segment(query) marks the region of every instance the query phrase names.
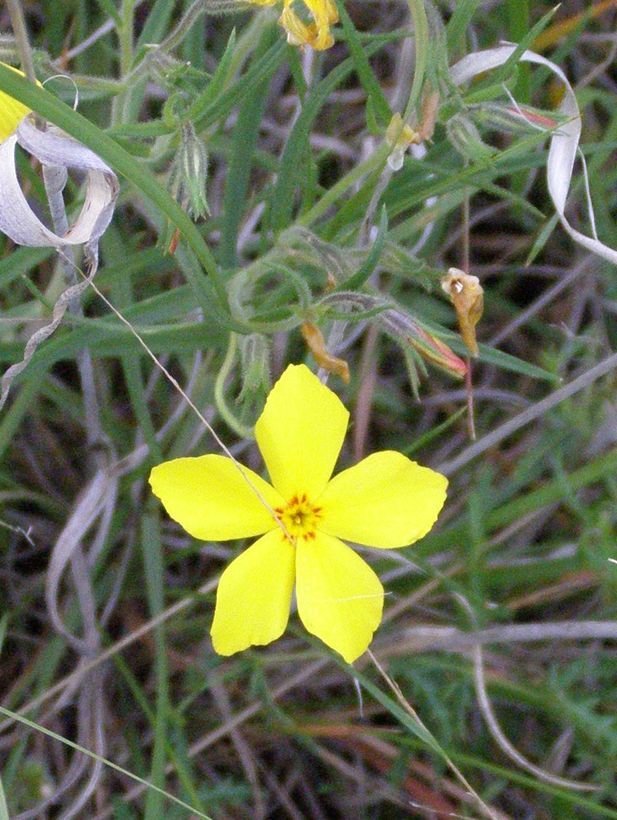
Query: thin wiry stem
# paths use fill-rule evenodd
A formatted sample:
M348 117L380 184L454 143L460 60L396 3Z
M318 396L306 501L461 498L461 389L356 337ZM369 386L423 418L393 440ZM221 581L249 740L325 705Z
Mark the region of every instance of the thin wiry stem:
M512 744L504 734L498 722L487 692L484 675L482 649L477 643L473 648L474 678L478 704L486 723L493 738L503 752L521 768L529 772L544 782L560 787L583 791L597 791L600 787L571 780L550 773L526 759Z
M501 729L495 714L486 688L482 650L479 642L475 642L472 647L472 652L474 668L474 680L478 705L493 738L503 752L521 768L529 772L541 780L556 786L571 789L585 791L597 791L598 787L554 775L537 766L525 758L510 742ZM475 617L472 607L463 595L456 593L456 598L463 607L471 621L475 625Z
M36 75L35 75L31 49L24 16L20 0L7 0L7 6L15 39L16 46L19 54L23 71L26 76L31 82L36 83Z
M388 674L370 649L366 651L382 678L390 689L401 706L426 733L430 734L428 729L422 721L417 713L406 699L397 683ZM445 761L463 785L474 798L477 802L478 809L487 817L491 820L496 820L495 812L487 805L472 787L459 769L448 756L444 754Z
M617 352L610 356L569 383L515 416L465 449L456 457L438 466L439 471L447 475L452 475L475 458L483 453L531 422L541 417L558 404L574 395L617 368Z

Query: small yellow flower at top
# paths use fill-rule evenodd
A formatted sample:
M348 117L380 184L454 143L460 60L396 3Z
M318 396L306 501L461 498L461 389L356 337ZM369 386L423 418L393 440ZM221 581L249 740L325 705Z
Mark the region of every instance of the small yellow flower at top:
M299 4L291 0L283 0L283 10L278 23L286 30L288 42L293 45L302 46L308 46L316 50L325 50L331 47L335 41L329 28L338 22L339 18L337 10L332 0L303 0L304 5L312 17L314 22L305 22L293 8ZM274 5L277 0L250 0L252 4L264 6Z
M325 50L331 47L335 41L329 28L336 23L339 19L336 7L330 0L304 0L304 4L312 15L314 22L307 24L294 12L292 0L284 0L284 8L278 23L287 31L287 37L290 44L301 46L307 45L316 50Z
M15 132L19 124L23 119L31 110L10 96L0 91L0 142L2 142ZM15 68L4 63L0 64L14 71L22 76L26 76L22 72Z
M227 656L253 645L265 645L280 637L287 626L294 584L299 617L306 629L351 663L366 651L382 618L384 590L374 570L341 539L382 549L401 548L423 537L432 528L446 498L447 478L393 451L377 452L331 478L345 436L349 414L337 396L304 365L290 365L272 389L254 431L272 483L226 457L212 454L194 458L179 458L154 467L149 478L152 489L170 515L195 538L214 541L262 536L230 563L220 577L211 633L215 652Z

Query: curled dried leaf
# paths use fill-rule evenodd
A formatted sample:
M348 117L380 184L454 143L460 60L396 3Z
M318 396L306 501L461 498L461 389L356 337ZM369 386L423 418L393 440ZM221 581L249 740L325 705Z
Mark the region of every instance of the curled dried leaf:
M472 355L476 357L479 353L475 328L483 313L484 304L483 297L483 289L480 284L478 277L468 274L456 268L450 268L447 275L441 279L442 290L450 297L455 309L461 335L465 344Z
M53 247L60 251L67 245L85 245L85 258L88 271L83 280L71 286L61 294L53 307L51 321L33 334L27 342L22 360L8 368L0 381L0 410L6 401L13 381L27 366L38 346L57 329L70 305L79 299L96 274L98 259L98 241L112 218L119 187L116 175L94 152L56 129L39 130L25 117L15 131L0 144L0 230L12 239L16 244L35 247ZM17 175L15 149L18 144L41 163L46 172L47 193L52 214L60 210L64 218L62 192L68 178L68 168L84 173L86 178L84 203L76 220L63 235L57 234L42 223L29 205L23 192Z
M547 165L547 182L549 193L562 226L574 241L579 245L617 265L617 251L599 240L595 233L594 219L590 201L588 204L592 236L587 236L572 226L565 215L565 211L582 129L581 115L575 93L566 75L555 63L532 51L525 50L519 60L547 67L563 85L563 95L556 112L562 122L551 134ZM518 47L512 44L505 44L497 47L468 54L450 68L450 78L458 87L479 75L505 64Z
M116 175L94 152L57 130L40 131L25 118L15 132L0 145L0 188L2 195L0 202L0 230L8 236L17 244L29 246L56 247L85 244L92 253L112 217L118 192L118 183ZM17 143L45 166L80 171L86 173L86 188L84 204L76 220L65 235L59 236L41 222L29 205L22 191L16 169L15 148ZM66 181L65 172L61 178Z

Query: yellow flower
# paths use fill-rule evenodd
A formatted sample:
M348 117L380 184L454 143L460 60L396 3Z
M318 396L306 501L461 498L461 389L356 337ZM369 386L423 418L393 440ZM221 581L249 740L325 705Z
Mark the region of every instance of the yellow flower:
M316 50L325 50L333 46L334 40L329 27L339 21L338 13L334 4L329 0L304 0L304 4L312 15L314 22L309 24L305 23L295 12L292 7L292 0L284 0L284 8L278 23L286 30L289 43L302 46L307 45Z
M270 393L254 431L272 483L225 457L216 455L177 459L155 466L149 480L155 495L160 498L170 516L198 540L221 540L262 536L227 566L220 579L211 634L216 653L230 655L253 645L265 645L281 636L287 626L294 582L299 616L307 630L351 662L363 654L381 620L384 590L376 574L341 538L363 545L386 549L402 547L424 536L433 526L446 497L447 478L393 451L377 452L331 478L345 436L349 414L337 396L303 365L288 367Z
M303 0L304 5L310 13L313 19L312 23L305 23L293 9L294 0L283 0L284 4L283 11L279 19L279 24L286 30L288 42L293 45L304 46L308 45L315 50L326 50L335 43L329 27L338 22L339 18L337 10L332 0ZM277 0L250 0L254 5L267 6L274 5Z
M0 142L2 142L14 132L21 121L31 110L10 96L0 91ZM22 76L26 76L22 72L15 68L4 63L1 63L4 67L9 68Z

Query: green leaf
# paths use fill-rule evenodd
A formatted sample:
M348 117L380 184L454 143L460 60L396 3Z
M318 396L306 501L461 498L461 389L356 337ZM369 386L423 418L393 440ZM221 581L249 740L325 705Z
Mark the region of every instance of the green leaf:
M290 223L294 200L294 191L299 173L304 174L304 166L302 160L308 141L310 129L319 112L335 88L342 83L353 70L354 66L350 57L340 64L307 95L302 110L295 123L286 144L281 161L279 174L270 200L271 224L277 234ZM383 44L379 43L367 47L367 55L373 54L381 48Z
M459 44L459 40L463 38L481 0L458 0L454 8L454 10L446 26L447 40L450 49L456 48Z
M203 91L194 101L189 112L189 118L193 121L198 120L222 92L228 80L233 63L236 40L236 33L234 28L231 33L225 49L211 80Z
M384 128L388 125L392 116L392 112L388 101L370 65L359 38L356 29L347 12L343 0L336 0L337 7L344 34L357 75L367 95L367 102L375 114L377 119Z
M223 206L223 214L220 257L223 268L234 268L237 263L236 247L239 227L245 211L253 157L261 127L262 120L268 97L268 91L272 75L276 69L275 64L271 64L271 73L265 76L244 101L235 124L231 155L226 176ZM257 63L270 43L272 30L265 30L263 37L262 47L255 50L253 62Z
M367 258L358 271L338 286L335 290L357 290L361 288L374 271L378 264L382 254L387 236L388 226L388 219L386 207L384 205L381 211L377 235L373 243Z

